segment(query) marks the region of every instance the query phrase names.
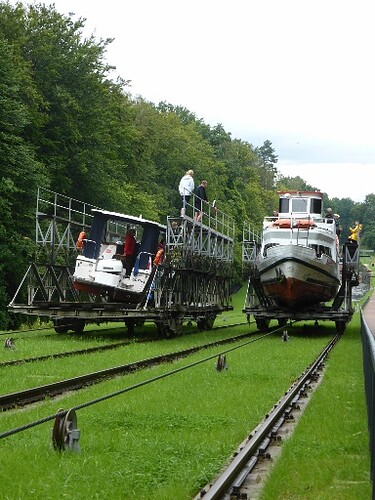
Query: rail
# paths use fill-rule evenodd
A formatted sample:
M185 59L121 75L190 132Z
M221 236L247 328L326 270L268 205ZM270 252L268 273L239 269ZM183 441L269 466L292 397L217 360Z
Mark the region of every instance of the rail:
M76 247L76 242L79 232L83 230L87 232L91 225L93 217L91 213L91 208L100 208L95 206L38 186L36 209L36 226L35 230L36 246L36 259L45 262L55 263L62 260L69 265L76 256L77 252Z
M234 219L218 208L215 200L211 203L204 200L192 192L191 197L192 202L187 202L184 198L183 206L181 210L181 217L188 217L193 221L201 223L202 226L206 226L228 238L233 239L234 237L234 232L235 224Z
M362 309L361 310L361 336L362 340L363 362L364 379L366 400L368 418L369 440L369 444L371 460L370 473L373 484L373 493L372 497L375 498L375 487L374 483L375 475L375 336L371 331Z
M269 440L275 426L277 426L281 419L285 418L285 414L299 395L309 381L321 367L325 359L336 343L339 339L341 335L337 334L328 344L316 359L290 388L269 413L261 424L251 433L248 441L221 475L214 481L201 491L199 498L206 500L218 500L222 498L239 498L236 494L248 474L255 465L257 461L257 453L265 441Z
M252 331L244 334L240 334L233 337L217 340L204 344L193 346L189 348L174 352L166 353L154 357L139 360L123 365L117 366L59 381L53 382L49 384L2 395L0 395L0 411L7 411L17 407L22 406L43 400L47 397L53 397L68 391L78 390L89 385L95 384L116 376L135 372L135 371L160 364L168 363L187 357L192 354L214 347L235 343L245 340L245 342L215 354L186 366L187 367L176 369L179 371L218 357L218 356L234 350L239 349L264 338L271 334L273 331L254 338L255 334L260 333ZM0 439L9 433L4 435L0 433Z

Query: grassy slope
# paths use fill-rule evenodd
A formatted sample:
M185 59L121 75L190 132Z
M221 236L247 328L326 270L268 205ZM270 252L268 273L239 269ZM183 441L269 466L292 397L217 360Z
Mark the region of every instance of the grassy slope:
M171 377L82 410L78 411L78 425L81 430L81 453L56 453L51 449L50 432L52 421L1 441L0 498L32 498L55 499L67 496L76 499L97 498L125 499L182 500L189 499L219 471L225 458L230 456L247 433L252 430L274 403L326 343L326 335L307 337L303 335L292 336L290 342L284 344L278 334L228 354L229 370L219 373L214 370L215 358L209 361ZM0 414L0 431L11 428L54 413L60 408L69 408L83 402L141 381L172 369L170 364L112 380L80 392L69 394L56 401L45 402L34 407ZM174 363L174 368L217 353L216 348Z
M261 495L262 500L289 499L366 500L371 498L370 464L369 449L362 364L362 357L359 316L358 311L354 316L344 335L334 349L326 363L327 367L323 382L314 395L294 434L286 443L281 457L274 469Z
M51 422L0 441L1 452L0 475L0 498L30 498L57 499L67 496L71 498L181 500L190 498L220 469L222 461L267 412L282 391L287 388L304 367L304 357L318 353L326 342L326 334L308 336L292 334L289 343L275 342L270 338L229 354L229 371L218 374L213 368L213 360L173 377L82 410L78 411L78 425L81 430L81 453L55 453L50 444ZM370 499L368 439L363 387L361 347L358 333L359 325L357 314L347 331L330 356L325 380L316 393L294 435L286 444L285 452L264 492L264 499ZM4 430L56 412L59 407L67 408L171 369L167 366L111 381L49 403L38 405L29 413L27 409L0 415L0 429ZM232 315L241 320L242 293L234 297L235 312L219 316L217 322L230 321ZM218 351L212 350L174 364L175 368Z

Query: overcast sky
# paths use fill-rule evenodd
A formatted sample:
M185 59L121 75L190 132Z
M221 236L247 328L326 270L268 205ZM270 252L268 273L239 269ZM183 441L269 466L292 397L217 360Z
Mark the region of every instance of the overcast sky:
M259 146L269 138L280 160L276 166L281 174L301 177L333 198L349 197L355 201L364 201L366 194L375 193L375 147L373 122L375 118L375 72L373 58L375 43L373 0L157 0L54 0L55 8L62 13L74 12L76 16L86 18L87 32L103 38L115 38L107 53L107 62L117 67L117 73L126 80L131 80L130 92L156 104L162 101L183 106L212 126L220 122L233 137Z

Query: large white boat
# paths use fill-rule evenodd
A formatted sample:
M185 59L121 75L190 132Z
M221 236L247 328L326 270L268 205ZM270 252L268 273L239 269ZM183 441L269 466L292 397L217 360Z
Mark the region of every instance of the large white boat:
M260 283L266 296L279 306L295 309L301 306L313 305L332 300L337 293L340 285L340 264L339 245L334 218L327 218L322 215L323 196L321 192L297 191L293 192L279 192L279 212L272 217L266 217L263 222L263 228L261 246L255 261L255 266Z

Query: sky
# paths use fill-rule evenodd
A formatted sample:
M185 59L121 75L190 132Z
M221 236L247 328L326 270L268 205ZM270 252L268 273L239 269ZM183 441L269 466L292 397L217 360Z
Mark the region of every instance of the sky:
M375 193L375 146L373 122L375 118L375 66L373 62L375 42L372 0L187 0L56 0L45 4L54 4L58 12L86 18L84 35L94 34L98 38L114 38L107 51L107 62L117 68L115 73L130 81L130 93L157 104L162 101L184 107L211 126L220 123L232 137L260 147L265 140L270 140L278 157L277 170L284 176L300 176L312 186L328 194L330 198L350 198L357 202L363 202L367 194Z

